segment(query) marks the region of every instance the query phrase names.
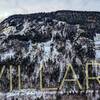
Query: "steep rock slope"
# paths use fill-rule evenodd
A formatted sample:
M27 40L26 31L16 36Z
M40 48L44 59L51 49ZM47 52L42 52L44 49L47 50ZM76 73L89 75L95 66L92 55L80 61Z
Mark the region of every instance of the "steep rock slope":
M21 66L21 80L23 85L22 88L31 88L30 82L32 85L32 87L39 88L39 79L40 65L43 65L45 69L43 72L44 77L45 75L44 81L43 83L45 87L54 87L60 84L64 75L64 73L66 69L66 65L70 63L73 67L79 79L81 84L84 84L85 71L84 68L86 63L90 60L94 60L95 58L94 39L95 33L100 31L99 28L99 22L100 14L97 12L85 12L63 11L56 11L58 12L46 13L41 13L25 15L14 15L9 17L2 22L0 24L0 64L1 66L6 65L6 69L3 74L2 76L1 83L1 89L4 93L5 92L9 91L9 82L10 78L8 77L9 75L9 65L13 65L14 66L12 71L13 77L13 89L18 89L18 84L17 79L18 81L17 70L18 70L16 66L19 65ZM72 86L68 86L67 90L73 90L77 89L77 87L73 85Z

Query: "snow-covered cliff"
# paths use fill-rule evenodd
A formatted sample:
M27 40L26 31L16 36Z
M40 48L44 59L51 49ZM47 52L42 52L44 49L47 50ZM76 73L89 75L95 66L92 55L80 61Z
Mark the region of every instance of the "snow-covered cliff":
M64 75L66 69L66 65L70 63L73 67L80 81L80 83L84 85L85 70L84 70L86 62L90 60L94 60L95 58L94 39L93 39L95 35L95 25L84 18L83 21L80 21L80 16L82 16L79 12L79 19L74 15L78 15L76 13L72 14L73 12L68 13L67 11L57 11L59 12L48 13L44 13L25 15L14 15L9 17L2 22L0 24L0 64L1 66L6 65L6 69L3 74L2 76L1 83L1 89L4 93L5 92L9 91L9 79L10 81L9 74L9 65L13 65L12 73L13 75L13 90L17 90L18 88L18 81L17 83L18 78L17 74L18 70L16 66L19 65L21 66L21 74L22 88L26 89L31 88L39 89L39 81L40 65L43 65L45 69L43 72L44 77L45 75L44 81L43 83L45 87L54 87L60 84ZM76 91L78 87L73 84L74 85L65 85L64 91L68 90L69 91ZM87 16L87 18L92 15L91 14ZM69 14L71 13L72 15Z

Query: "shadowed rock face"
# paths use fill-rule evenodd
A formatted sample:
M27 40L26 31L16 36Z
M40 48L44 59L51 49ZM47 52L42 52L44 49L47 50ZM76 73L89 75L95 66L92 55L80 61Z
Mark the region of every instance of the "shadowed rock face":
M87 61L94 59L95 59L94 42L94 37L96 32L99 32L99 20L98 20L100 15L99 13L91 12L90 13L86 12L82 12L58 11L59 12L46 13L42 13L26 15L14 15L9 17L2 22L0 24L0 64L1 66L6 65L6 69L3 74L2 76L1 83L1 91L5 92L9 91L9 70L9 65L13 65L13 87L15 90L18 89L18 82L14 82L18 80L17 71L18 71L16 67L17 65L21 65L21 80L23 84L23 88L31 88L30 83L32 83L34 88L34 85L37 89L39 85L39 69L41 64L44 65L45 71L44 69L43 74L45 77L43 84L47 87L52 86L54 86L52 87L59 85L64 75L65 70L68 63L72 64L74 69L75 69L76 73L79 77L80 83L83 84L84 78L84 67L81 65L85 65ZM94 27L97 25L97 28Z

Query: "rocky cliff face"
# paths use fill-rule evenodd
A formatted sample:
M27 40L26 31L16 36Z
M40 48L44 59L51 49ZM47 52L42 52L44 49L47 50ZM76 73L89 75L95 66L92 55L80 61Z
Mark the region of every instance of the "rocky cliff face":
M36 89L38 89L39 85L39 81L40 65L43 65L45 69L43 72L44 79L43 83L45 87L54 87L59 85L60 84L63 77L66 69L66 65L70 63L73 67L80 81L80 83L84 85L85 70L84 69L85 64L90 60L96 59L95 58L94 41L94 37L96 32L99 32L99 19L98 21L100 15L99 13L91 12L90 13L86 12L82 12L58 11L59 12L46 13L42 13L26 15L14 15L9 17L2 22L0 24L0 64L1 66L5 65L6 68L4 72L0 81L1 83L1 87L0 87L2 92L6 92L9 91L9 84L10 86L9 79L10 81L9 72L9 65L13 65L12 71L13 79L13 90L17 90L18 88L18 81L17 83L18 77L18 70L16 66L19 65L21 66L21 74L22 88L26 89L34 87ZM74 85L70 86L70 85L65 89L74 91L78 88Z

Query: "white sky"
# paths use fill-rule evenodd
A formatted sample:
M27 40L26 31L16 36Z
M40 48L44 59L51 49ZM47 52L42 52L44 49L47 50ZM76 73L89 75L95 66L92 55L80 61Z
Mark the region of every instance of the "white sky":
M27 13L42 12L46 12L60 10L75 10L90 11L100 11L100 0L0 0L0 18L3 18L13 14Z

